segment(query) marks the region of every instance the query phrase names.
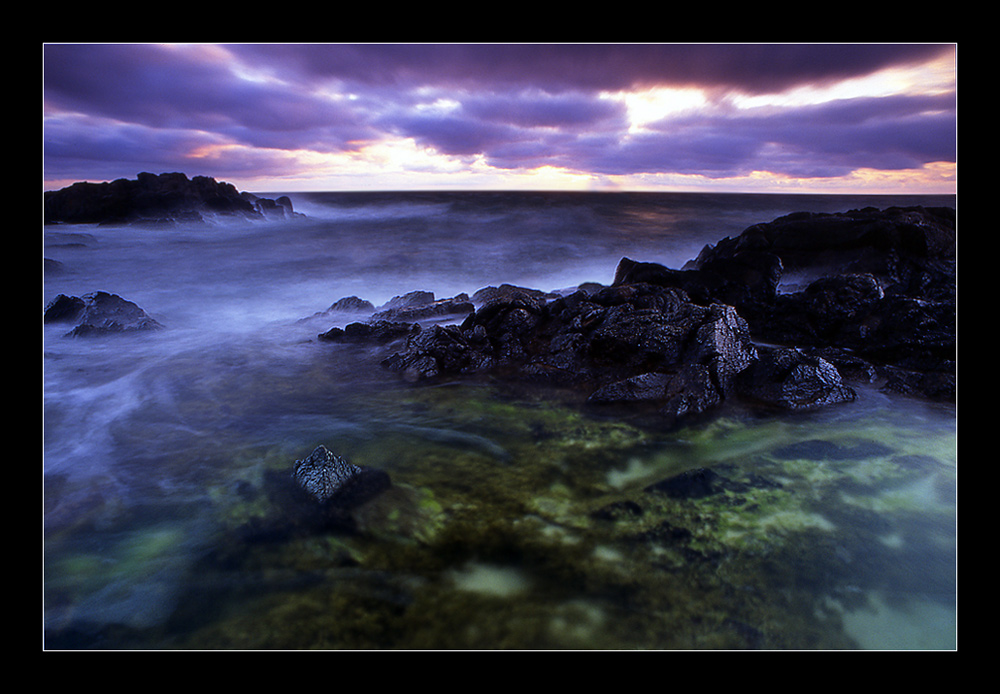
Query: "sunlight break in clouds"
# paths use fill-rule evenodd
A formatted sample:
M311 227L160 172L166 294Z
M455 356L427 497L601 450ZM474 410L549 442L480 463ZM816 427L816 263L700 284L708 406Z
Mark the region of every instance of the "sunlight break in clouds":
M215 177L247 190L288 190L503 188L778 191L926 192L951 193L955 190L956 68L954 46L702 44L548 45L53 44L45 46L45 184L134 176L140 171L175 171Z
M675 114L691 111L705 107L708 101L704 92L696 88L677 88L657 87L631 92L601 93L599 98L624 102L627 111L629 123L629 133L633 133L642 129L648 124L668 117Z

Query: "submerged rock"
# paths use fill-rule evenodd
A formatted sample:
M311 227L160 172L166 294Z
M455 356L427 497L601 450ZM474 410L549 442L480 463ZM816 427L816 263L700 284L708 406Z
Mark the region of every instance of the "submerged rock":
M61 294L51 301L44 311L43 323L76 322L76 326L66 336L94 336L161 329L163 326L152 318L142 309L134 303L114 294L100 291L78 297L71 297Z
M293 478L301 487L321 503L325 502L333 496L352 478L361 472L360 468L335 455L323 446L319 446L305 459L296 461L293 473Z
M292 474L293 480L315 500L324 505L332 501L341 507L351 507L367 500L388 488L390 482L388 474L383 471L354 465L342 457L334 454L321 444L312 451L310 455L304 459L296 461Z

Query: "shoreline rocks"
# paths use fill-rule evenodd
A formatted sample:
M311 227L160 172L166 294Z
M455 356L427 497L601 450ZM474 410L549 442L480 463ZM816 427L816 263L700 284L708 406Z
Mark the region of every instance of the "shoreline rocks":
M79 297L72 297L60 294L47 305L43 317L43 323L77 323L66 337L85 337L156 330L163 329L162 325L151 317L136 304L117 295L102 291L98 291Z
M162 225L180 222L203 222L214 216L258 219L302 217L292 209L292 201L285 195L274 200L239 191L232 185L206 176L196 176L190 179L183 173L145 173L138 173L136 180L122 179L100 183L78 182L56 191L45 191L43 199L44 223L130 224Z
M797 213L750 227L735 238L725 238L679 270L622 257L611 287L589 283L566 295L507 285L485 288L473 294L471 310L460 323L423 325L409 318L434 319L435 314L386 313L395 318L391 335L373 319L365 328L344 329L339 336L368 334L390 348L381 364L411 382L476 375L511 381L530 381L577 389L591 405L637 404L656 407L669 422L712 411L731 397L765 408L799 410L849 402L857 397L849 382L884 380L884 389L941 401L955 400L955 215L950 208L859 209L837 214ZM805 282L803 289L787 284L790 278Z

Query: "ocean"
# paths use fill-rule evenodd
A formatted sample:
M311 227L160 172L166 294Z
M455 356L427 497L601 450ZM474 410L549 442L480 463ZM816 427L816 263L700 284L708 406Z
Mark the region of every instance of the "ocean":
M955 205L954 196L882 196L493 192L289 193L300 219L150 228L60 224L45 227L43 301L106 290L134 302L164 326L164 330L99 338L69 338L67 324L43 324L43 644L48 649L183 650L709 650L956 649L956 408L858 386L856 402L807 413L762 418L732 403L709 421L674 431L588 409L567 393L510 388L481 379L414 386L380 366L377 349L322 341L316 335L360 317L326 310L339 299L355 295L377 306L416 289L446 298L505 283L563 293L585 282L610 283L622 256L679 268L708 244L794 211L835 212L868 206ZM293 531L272 482L321 444L355 463L388 471L394 486L359 514L354 530ZM647 491L651 483L703 466L733 480L769 480L700 499L672 500Z

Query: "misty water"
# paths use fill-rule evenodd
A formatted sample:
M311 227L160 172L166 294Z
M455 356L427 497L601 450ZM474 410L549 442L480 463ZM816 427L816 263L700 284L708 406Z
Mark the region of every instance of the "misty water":
M732 402L709 421L673 431L584 407L571 393L505 387L481 379L415 386L382 368L376 348L318 341L317 334L360 317L323 312L339 298L355 295L378 305L416 289L444 298L504 283L562 292L584 282L609 283L622 256L680 267L707 244L795 210L832 211L897 204L954 205L954 198L671 194L414 193L292 194L300 219L155 228L58 225L45 228L43 307L56 296L108 291L136 303L165 327L158 332L70 339L67 324L43 325L44 645L51 649L946 649L956 648L956 408L881 392L876 384L857 385L858 401L796 416L761 417ZM321 443L347 459L389 472L394 486L359 513L354 532L282 532L286 510L267 485ZM649 484L703 466L743 485L703 499L670 500L647 493ZM608 513L638 506L641 515Z

